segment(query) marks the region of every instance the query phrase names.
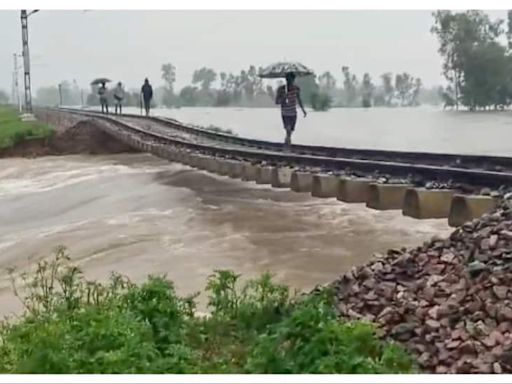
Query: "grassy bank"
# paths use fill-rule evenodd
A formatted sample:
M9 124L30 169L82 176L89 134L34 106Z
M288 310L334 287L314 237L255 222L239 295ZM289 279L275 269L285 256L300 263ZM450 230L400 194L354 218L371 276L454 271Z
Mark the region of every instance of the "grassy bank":
M4 106L0 106L0 149L10 147L28 139L49 137L53 134L53 130L46 125L36 121L34 122L25 122L20 120L18 112L10 107Z
M133 284L123 277L114 274L106 284L87 281L78 268L70 264L64 250L60 249L53 261L40 263L35 274L23 276L14 286L24 286L25 290L17 293L24 303L26 311L16 322L0 326L0 369L2 373L402 373L415 371L415 366L408 354L398 345L379 341L371 324L357 322L340 322L335 312L330 292L323 290L316 295L300 296L292 295L286 287L276 284L266 275L242 285L234 273L227 271L218 271L209 278L206 287L209 300L210 317L195 317L195 297L179 298L171 282L161 277L152 277L141 285Z

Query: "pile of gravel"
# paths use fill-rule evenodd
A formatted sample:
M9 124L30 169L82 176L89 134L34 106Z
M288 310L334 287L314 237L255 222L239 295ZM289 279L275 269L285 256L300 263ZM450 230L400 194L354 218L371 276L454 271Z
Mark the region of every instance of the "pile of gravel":
M341 317L352 319L365 319L377 324L382 335L404 343L407 348L415 354L422 369L427 372L446 373L493 373L512 372L512 211L504 202L496 212L470 222L455 230L448 239L435 238L416 249L391 250L385 255L376 255L373 261L361 267L356 267L333 283L337 298L337 305Z

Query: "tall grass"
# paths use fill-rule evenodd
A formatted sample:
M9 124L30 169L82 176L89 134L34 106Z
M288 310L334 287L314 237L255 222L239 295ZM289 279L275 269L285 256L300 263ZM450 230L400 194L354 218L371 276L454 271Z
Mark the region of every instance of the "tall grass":
M48 137L52 135L54 131L46 125L36 121L26 121L28 122L21 121L17 111L7 106L0 106L0 149L13 146L27 139Z

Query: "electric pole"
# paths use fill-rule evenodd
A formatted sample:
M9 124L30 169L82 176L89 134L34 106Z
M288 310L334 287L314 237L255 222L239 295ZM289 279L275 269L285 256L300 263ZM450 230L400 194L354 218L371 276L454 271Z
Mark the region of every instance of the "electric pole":
M21 102L19 90L19 80L18 82L19 77L18 70L20 69L18 65L17 59L19 55L17 53L13 53L14 65L13 74L12 89L12 93L11 97L12 99L12 103L17 105L19 109L20 113L21 111Z
M31 86L30 79L30 62L28 40L28 17L39 10L35 10L27 14L27 10L21 10L22 41L23 54L24 68L24 76L25 98L25 112L28 114L32 114Z
M15 86L16 72L16 60L16 54L14 54L14 67L12 81L11 100L14 105L16 102L16 90Z

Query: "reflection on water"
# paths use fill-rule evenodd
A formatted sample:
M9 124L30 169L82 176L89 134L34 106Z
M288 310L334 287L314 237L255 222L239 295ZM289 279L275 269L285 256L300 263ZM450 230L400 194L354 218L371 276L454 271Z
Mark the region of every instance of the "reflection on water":
M114 270L139 281L149 274L166 274L175 281L180 293L190 293L202 288L208 275L215 269L230 268L249 277L265 271L272 271L278 280L299 289L308 289L331 280L354 264L363 263L374 252L404 245L415 245L435 234L446 234L449 230L444 220L418 221L400 216L400 212L379 212L366 209L363 205L348 205L329 199L315 199L306 194L299 194L212 175L145 155L88 156L47 157L35 160L17 159L0 159L0 269L15 266L22 271L42 257L49 255L56 245L64 244L89 277L104 279ZM19 308L11 294L6 274L0 274L0 312L5 313Z
M322 145L344 147L470 154L487 154L512 156L512 147L508 144L512 139L512 112L466 112L444 111L431 107L411 108L333 109L327 112L318 112L310 111L307 118L303 119L300 114L294 139L299 144ZM214 125L230 129L244 137L275 141L281 141L284 137L279 109L203 108L183 108L179 109L156 109L153 114L171 117L181 121L205 126ZM137 108L127 108L125 112L140 113Z

